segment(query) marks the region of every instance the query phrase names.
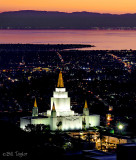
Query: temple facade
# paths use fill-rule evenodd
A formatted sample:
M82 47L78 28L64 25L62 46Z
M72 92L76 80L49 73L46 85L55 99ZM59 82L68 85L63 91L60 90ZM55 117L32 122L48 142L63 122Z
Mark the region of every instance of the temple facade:
M57 87L53 93L53 97L51 97L51 101L50 110L46 110L48 111L43 113L38 113L38 107L35 98L34 106L32 110L32 116L29 116L20 118L20 128L25 129L25 125L26 126L29 124L40 124L49 125L51 130L53 131L58 130L66 131L73 130L77 130L88 129L89 127L98 126L100 125L100 115L89 114L89 109L86 100L83 110L83 114L81 114L75 113L72 109L71 111L70 102L70 97L68 97L68 93L65 88L64 85L62 74L62 72L60 72L59 75Z

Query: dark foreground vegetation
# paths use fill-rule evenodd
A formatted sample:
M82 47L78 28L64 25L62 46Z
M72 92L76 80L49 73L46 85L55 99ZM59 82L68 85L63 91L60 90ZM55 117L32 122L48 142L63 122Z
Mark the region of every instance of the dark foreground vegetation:
M22 130L13 124L2 121L0 121L1 130L0 135L0 136L2 140L0 146L1 147L0 154L0 159L3 160L9 160L7 159L16 160L20 159L24 160L39 159L37 160L47 159L51 159L62 160L67 158L68 157L64 154L69 151L76 152L80 150L81 150L81 141L75 139L70 137L64 132L65 133L58 131L54 132L50 132L48 128L48 126L38 125L34 127L34 126L30 125L29 128L29 132L26 132ZM43 127L45 129L40 129ZM70 145L72 142L72 146Z

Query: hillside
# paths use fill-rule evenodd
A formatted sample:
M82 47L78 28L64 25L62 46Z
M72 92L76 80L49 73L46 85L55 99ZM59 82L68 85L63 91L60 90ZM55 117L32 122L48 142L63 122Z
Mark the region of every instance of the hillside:
M128 28L135 29L136 29L136 23L135 18L136 20L136 14L124 14L120 15L114 14L104 14L88 12L77 12L69 13L63 12L39 11L27 10L24 10L20 11L6 12L0 13L0 29L94 29L98 28L103 29L112 28L114 29L121 28L130 29Z

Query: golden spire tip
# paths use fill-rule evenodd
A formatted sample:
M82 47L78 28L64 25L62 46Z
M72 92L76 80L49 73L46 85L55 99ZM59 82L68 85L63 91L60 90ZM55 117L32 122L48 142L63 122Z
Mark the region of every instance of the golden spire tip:
M55 105L53 101L52 111L55 111Z
M62 71L60 71L58 81L57 87L59 88L62 87L63 89L64 86L62 74Z

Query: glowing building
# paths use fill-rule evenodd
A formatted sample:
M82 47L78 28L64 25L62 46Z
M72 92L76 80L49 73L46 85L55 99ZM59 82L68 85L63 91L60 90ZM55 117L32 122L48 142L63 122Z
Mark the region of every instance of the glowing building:
M41 113L38 114L38 109L36 101L36 99L35 98L34 106L32 112L32 116L24 117L23 116L20 120L20 128L25 129L25 125L26 126L29 124L42 124L49 125L51 130L54 131L58 129L61 129L62 131L73 130L82 130L82 129L100 125L100 115L90 115L89 113L89 109L86 100L83 110L83 114L81 114L75 113L72 109L71 111L70 102L70 97L68 97L68 93L64 87L63 77L62 76L62 72L60 72L59 75L57 87L53 93L53 97L51 97L51 101L50 110L47 110L47 112Z

